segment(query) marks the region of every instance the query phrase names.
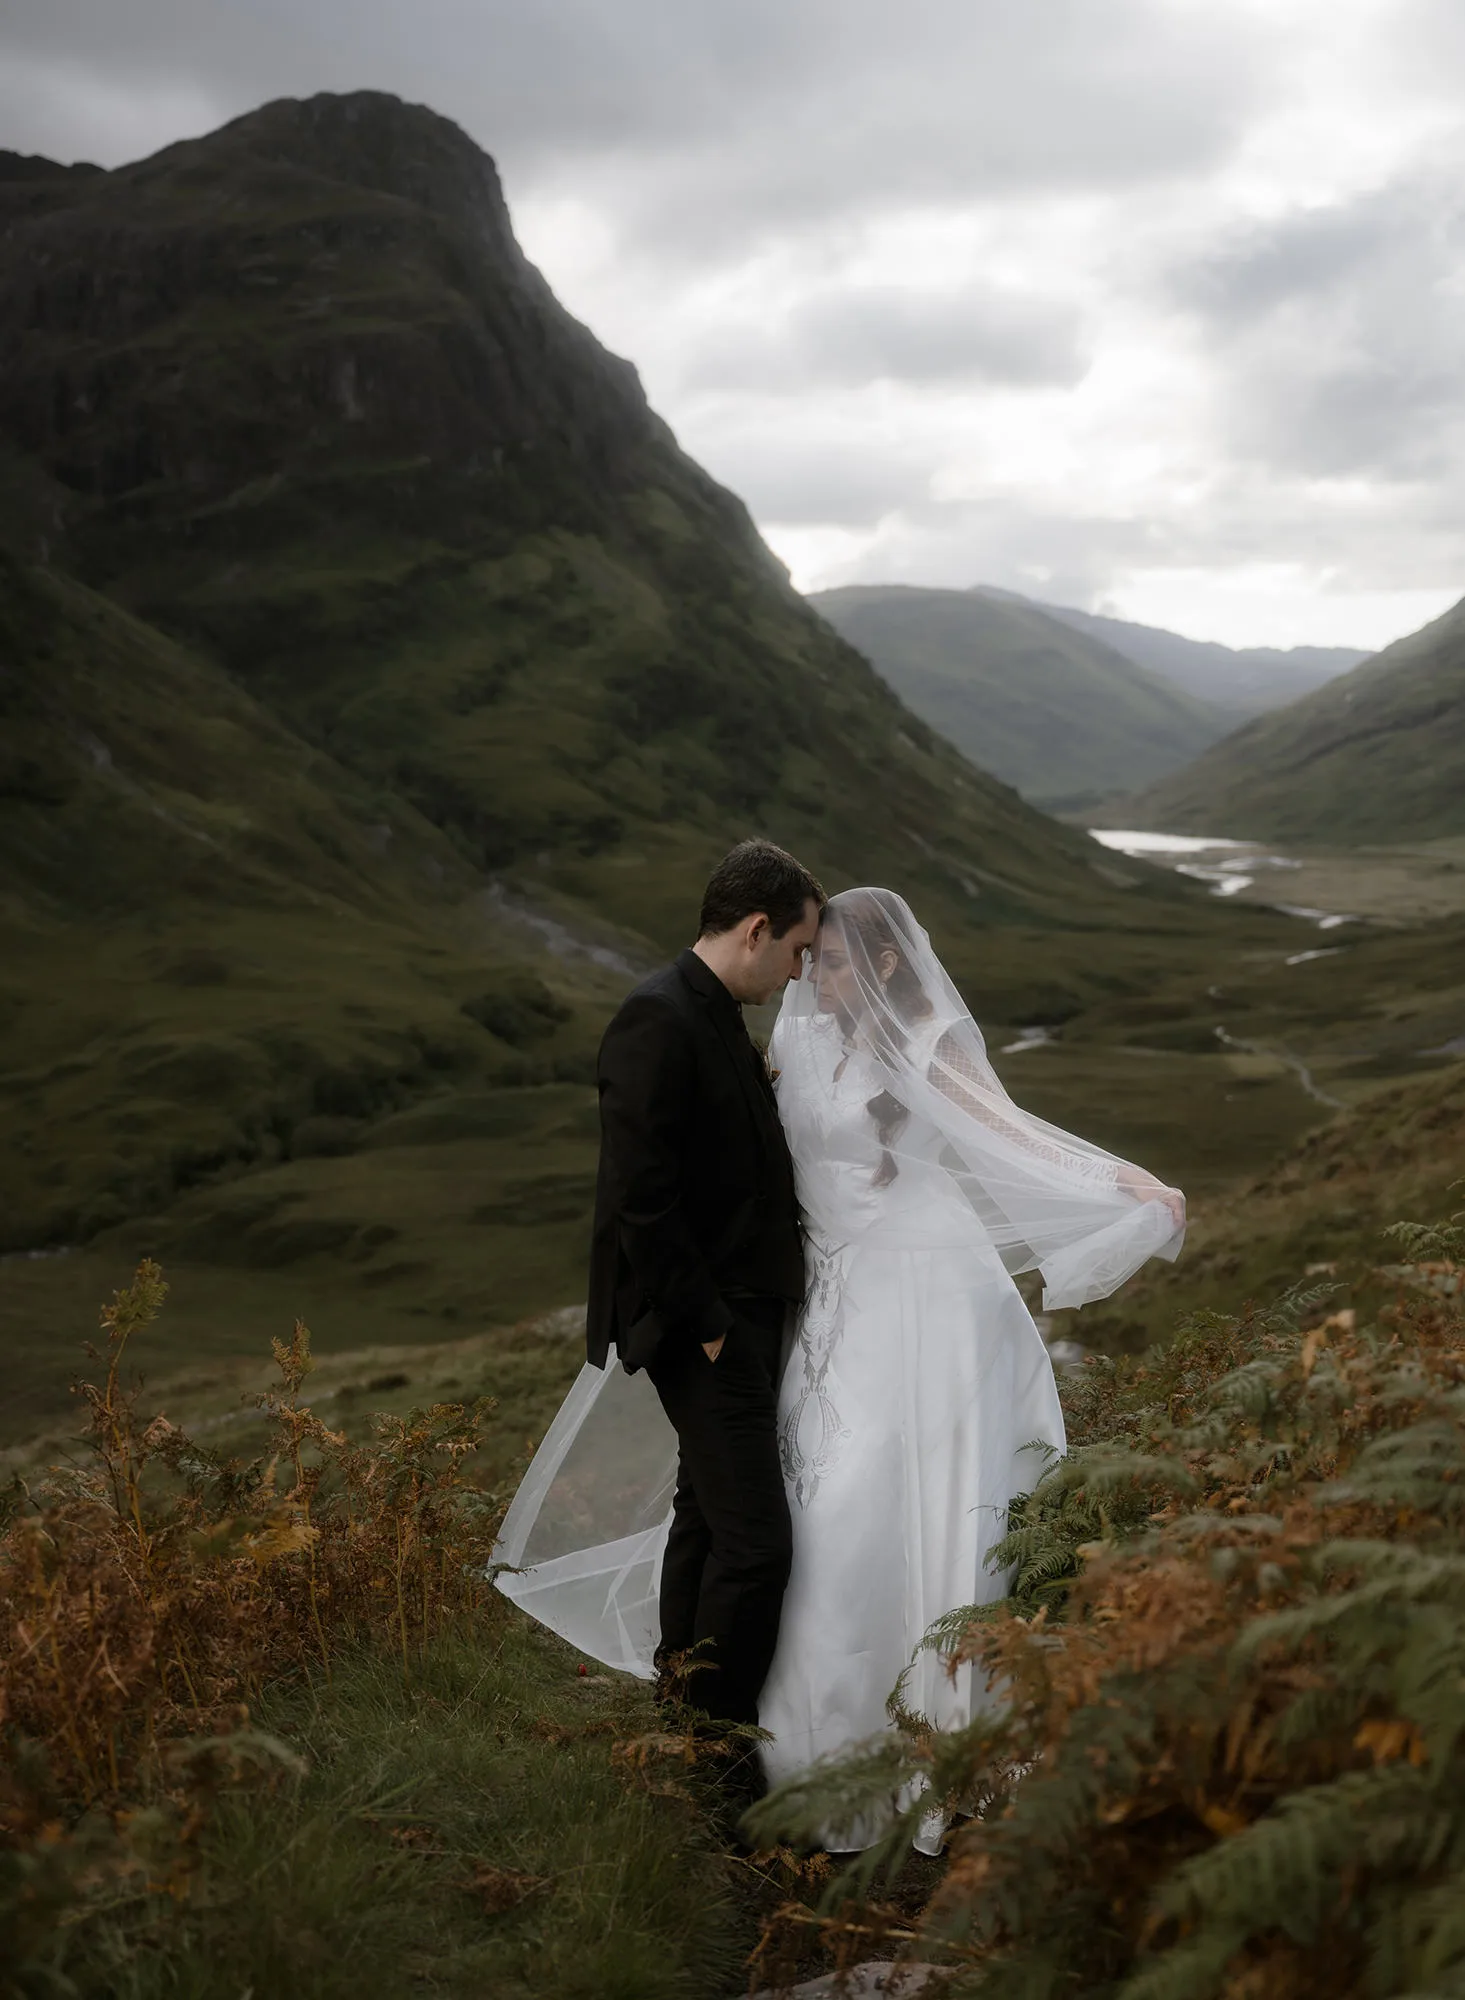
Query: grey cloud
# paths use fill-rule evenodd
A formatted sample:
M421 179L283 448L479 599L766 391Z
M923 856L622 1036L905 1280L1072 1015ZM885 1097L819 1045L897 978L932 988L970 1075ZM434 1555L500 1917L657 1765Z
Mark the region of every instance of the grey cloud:
M1228 435L1233 449L1270 465L1293 469L1321 478L1369 477L1380 480L1424 481L1446 472L1458 455L1465 423L1465 389L1453 371L1433 363L1428 356L1378 355L1349 363L1320 360L1311 371L1291 360L1258 364L1245 388L1235 391Z
M916 501L887 515L876 540L856 561L820 582L899 581L950 586L980 582L1096 611L1128 577L1151 570L1226 571L1258 560L1294 565L1309 575L1332 570L1334 588L1351 591L1424 591L1459 583L1460 561L1459 521L1465 513L1465 474L1447 488L1377 489L1368 502L1325 515L1305 482L1252 479L1243 470L1222 481L1203 510L1131 518L1097 513L1078 505L1063 515L1010 494L965 501Z
M814 371L838 381L861 383L884 376L911 381L948 382L978 379L1016 383L1074 383L1084 372L1077 315L1060 304L982 287L962 295L933 295L887 287L869 287L817 300L792 318L791 339L805 352Z
M1324 298L1368 271L1396 242L1398 203L1372 196L1348 207L1313 210L1252 232L1196 264L1175 273L1171 284L1177 298L1223 326L1243 326L1300 300Z
M761 523L786 526L821 525L865 529L905 507L920 506L930 491L930 468L912 456L879 444L864 445L845 436L803 429L776 409L768 411L763 422L743 420L721 432L709 424L698 442L698 455L718 477L742 496Z
M1260 48L1207 17L1143 0L1109 0L1102 11L1083 0L979 0L921 0L897 10L882 0L809 0L782 10L770 42L777 64L744 99L720 98L679 146L670 173L658 147L628 142L597 162L632 244L685 262L734 257L762 239L828 233L845 218L920 206L954 209L1027 191L1122 189L1212 167L1230 151L1267 90ZM573 186L580 163L570 148L552 168L561 185Z
M1378 72L1389 80L1403 82L1427 98L1456 97L1458 81L1465 66L1465 12L1456 0L1390 0L1387 35L1373 53Z
M1230 450L1276 467L1327 477L1370 475L1398 479L1436 478L1456 459L1465 427L1465 379L1458 360L1465 347L1465 212L1452 175L1403 180L1350 204L1287 218L1248 234L1172 277L1172 295L1199 318L1217 363L1217 403L1224 442Z
M585 194L602 174L643 236L705 246L881 203L956 202L1018 186L1122 185L1211 163L1232 145L1263 84L1256 39L1159 0L1043 0L910 0L898 10L882 0L625 0L612 10L601 0L421 0L413 9L343 0L250 0L10 0L0 38L0 55L56 69L59 107L67 71L138 94L193 92L225 115L272 95L375 86L428 102L462 121L524 188L557 179ZM56 131L52 150L65 156L97 151L89 130ZM72 93L75 120L85 120L85 93Z
M1174 531L1140 520L1092 513L1079 507L1062 516L1008 494L967 501L931 502L903 511L891 525L882 573L916 582L982 582L1057 601L1089 606L1125 569L1169 561Z
M937 387L982 382L1028 386L1076 383L1088 366L1078 314L1064 303L982 285L935 292L906 286L845 286L818 295L791 309L777 325L732 322L719 328L686 356L681 379L690 387L786 389L803 383L858 388L880 379Z

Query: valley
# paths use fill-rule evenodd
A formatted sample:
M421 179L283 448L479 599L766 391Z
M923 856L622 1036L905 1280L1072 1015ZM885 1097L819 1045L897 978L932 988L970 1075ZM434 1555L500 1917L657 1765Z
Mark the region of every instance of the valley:
M1465 913L1465 837L1453 836L1411 844L1328 848L1290 844L1280 853L1266 843L1200 836L1097 829L1094 836L1102 845L1129 856L1173 867L1177 872L1210 883L1213 892L1234 901L1294 911L1330 930L1359 918L1390 925L1424 924Z
M887 881L913 900L985 1020L1068 1019L1198 962L1291 935L1269 912L1238 923L1157 872L1122 868L962 759L796 596L739 504L679 451L628 369L562 310L516 245L492 163L445 119L368 93L276 105L117 173L0 172L0 640L0 1345L5 1439L34 1435L67 1415L78 1329L142 1254L165 1261L175 1293L150 1373L254 1355L299 1312L325 1352L420 1344L516 1322L580 1298L595 1134L592 1058L603 1020L635 975L685 942L706 870L742 834L765 831L810 860L830 888Z

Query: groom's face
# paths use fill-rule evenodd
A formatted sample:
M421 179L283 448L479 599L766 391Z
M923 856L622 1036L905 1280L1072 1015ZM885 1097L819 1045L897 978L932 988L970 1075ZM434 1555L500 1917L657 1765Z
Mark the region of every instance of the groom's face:
M818 936L819 914L817 905L810 899L805 905L802 918L780 937L774 938L768 919L761 918L761 929L750 928L740 983L743 989L735 996L749 1004L763 1004L775 998L788 983L802 976L806 954Z

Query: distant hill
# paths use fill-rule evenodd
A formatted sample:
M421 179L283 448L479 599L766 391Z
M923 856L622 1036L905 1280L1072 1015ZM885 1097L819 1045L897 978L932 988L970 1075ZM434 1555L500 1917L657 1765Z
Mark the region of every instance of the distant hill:
M1464 603L1288 708L1257 718L1189 766L1106 811L1110 822L1247 837L1342 844L1422 840L1465 833L1465 608Z
M687 941L704 872L735 838L762 830L803 854L832 887L881 880L910 895L985 1019L1064 1018L1097 993L1148 989L1167 950L1187 965L1223 920L1152 870L1122 868L965 761L796 595L739 503L680 452L634 374L563 310L517 246L491 160L435 114L367 93L277 104L113 173L0 162L0 1254L0 1352L35 1356L34 1389L6 1374L8 1424L66 1382L53 1335L146 1250L174 1268L176 1339L254 1351L262 1328L320 1308L323 1346L434 1337L580 1298L595 1138L593 1051L608 1010L638 971Z
M1197 641L1159 628L1020 597L1015 594L978 585L979 592L1005 601L1036 602L1038 609L1105 644L1198 699L1221 710L1234 726L1258 713L1292 702L1369 657L1365 650L1333 647L1257 648L1234 649L1212 642Z
M1177 689L1099 639L1073 629L1045 608L1005 594L873 584L814 593L808 600L839 633L868 657L900 697L977 764L1049 809L1080 808L1108 794L1130 789L1189 761L1230 727L1227 716Z

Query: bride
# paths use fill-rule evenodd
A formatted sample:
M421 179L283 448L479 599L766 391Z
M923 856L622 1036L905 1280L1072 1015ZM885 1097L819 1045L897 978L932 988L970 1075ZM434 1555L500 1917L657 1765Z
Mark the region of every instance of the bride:
M789 987L769 1050L804 1217L808 1287L780 1388L780 1446L793 1520L793 1565L773 1664L759 1706L766 1771L774 1784L887 1727L885 1700L907 1666L906 1702L942 1728L962 1725L984 1698L965 1667L952 1681L938 1657L916 1649L936 1618L1001 1595L1006 1582L985 1568L1013 1496L1037 1482L1045 1449L1064 1449L1063 1421L1048 1353L1012 1277L1040 1270L1046 1308L1074 1307L1108 1294L1152 1255L1176 1257L1184 1235L1184 1198L1145 1173L1017 1108L995 1075L979 1030L905 901L888 890L864 887L833 897L804 977ZM586 1367L540 1447L506 1519L499 1549L501 1590L595 1659L650 1677L658 1629L656 1587L676 1471L676 1440L643 1376ZM943 1829L933 1817L916 1844L935 1852ZM831 1830L830 1845L862 1845L861 1829Z
M1037 1483L1045 1449L1063 1451L1064 1426L1048 1351L1009 1273L1036 1265L1044 1272L1048 1306L1073 1306L1107 1293L1150 1254L1177 1255L1183 1223L1182 1197L1138 1171L1018 1110L991 1069L981 1034L905 902L888 890L861 889L833 898L807 978L790 990L771 1042L779 1107L793 1155L806 1234L809 1287L780 1394L780 1445L794 1519L794 1562L775 1659L759 1706L768 1775L775 1783L884 1727L886 1698L908 1665L905 1701L942 1728L968 1722L979 1695L965 1666L953 1681L935 1653L914 1651L933 1622L952 1610L1001 1596L1005 1581L985 1569L1013 1496ZM939 1846L940 1827L928 1827L918 1845Z

